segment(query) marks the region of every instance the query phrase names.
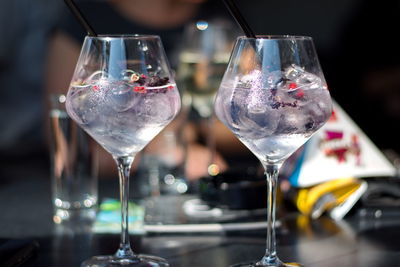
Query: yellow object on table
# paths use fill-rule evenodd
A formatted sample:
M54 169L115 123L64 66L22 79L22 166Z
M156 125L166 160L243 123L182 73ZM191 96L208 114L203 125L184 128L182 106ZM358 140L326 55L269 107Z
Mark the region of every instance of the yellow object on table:
M355 178L338 178L340 179L331 180L311 187L299 189L295 201L297 207L300 212L305 215L309 216L313 218L317 218L321 216L324 212L331 210L345 202L348 198L360 188L362 184L362 180Z

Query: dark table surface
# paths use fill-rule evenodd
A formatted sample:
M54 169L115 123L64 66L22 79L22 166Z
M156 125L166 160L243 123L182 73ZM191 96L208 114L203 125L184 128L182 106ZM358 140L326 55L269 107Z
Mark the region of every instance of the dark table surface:
M93 255L114 253L118 245L119 236L112 234L97 234L79 231L68 225L55 225L52 220L53 211L51 206L50 179L46 165L26 162L22 164L16 164L0 169L0 209L1 213L0 228L0 238L36 240L40 246L36 255L22 266L59 267L79 266L83 260ZM326 216L314 221L294 213L287 213L279 217L281 223L277 231L277 248L279 257L285 261L297 261L306 266L327 267L333 266L352 267L400 266L400 211L389 212L377 210L358 210L337 223ZM166 258L171 266L182 267L194 266L221 267L240 262L261 259L265 249L265 230L235 231L215 233L163 234L130 235L134 252L157 255ZM116 180L100 181L100 195L106 195L104 188L117 190Z

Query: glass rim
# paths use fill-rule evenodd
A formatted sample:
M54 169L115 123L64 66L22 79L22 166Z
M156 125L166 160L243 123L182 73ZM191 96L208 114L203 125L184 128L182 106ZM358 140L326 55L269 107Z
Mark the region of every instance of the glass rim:
M107 40L129 39L136 40L156 39L160 39L161 38L157 35L143 34L100 34L96 36L86 36L85 39Z
M308 36L296 35L256 35L256 38L249 37L245 36L240 36L239 35L238 40L312 40L312 37Z

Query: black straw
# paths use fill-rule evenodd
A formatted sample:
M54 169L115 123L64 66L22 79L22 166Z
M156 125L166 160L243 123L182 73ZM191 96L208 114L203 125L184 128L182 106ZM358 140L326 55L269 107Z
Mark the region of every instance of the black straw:
M251 38L256 38L256 36L246 21L242 15L240 11L236 5L233 0L223 0L226 6L230 12L231 14L242 29L246 36L246 37Z
M73 0L64 0L64 1L70 9L71 11L75 16L79 22L87 32L88 36L97 37L97 35L92 26L88 23L87 19L83 16L83 14L79 8L77 6Z

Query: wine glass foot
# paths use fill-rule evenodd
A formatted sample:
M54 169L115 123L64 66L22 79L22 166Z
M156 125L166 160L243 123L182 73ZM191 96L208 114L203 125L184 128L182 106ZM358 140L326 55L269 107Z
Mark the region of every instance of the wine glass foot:
M114 256L95 256L85 261L81 265L81 267L117 267L121 266L126 267L169 267L168 262L164 259L159 257L148 255L137 255L132 258L118 258Z
M263 264L259 262L249 262L236 264L229 266L232 267L303 267L305 266L298 263L293 262L289 263L284 263L280 261L275 264L271 265L270 264L266 265Z

